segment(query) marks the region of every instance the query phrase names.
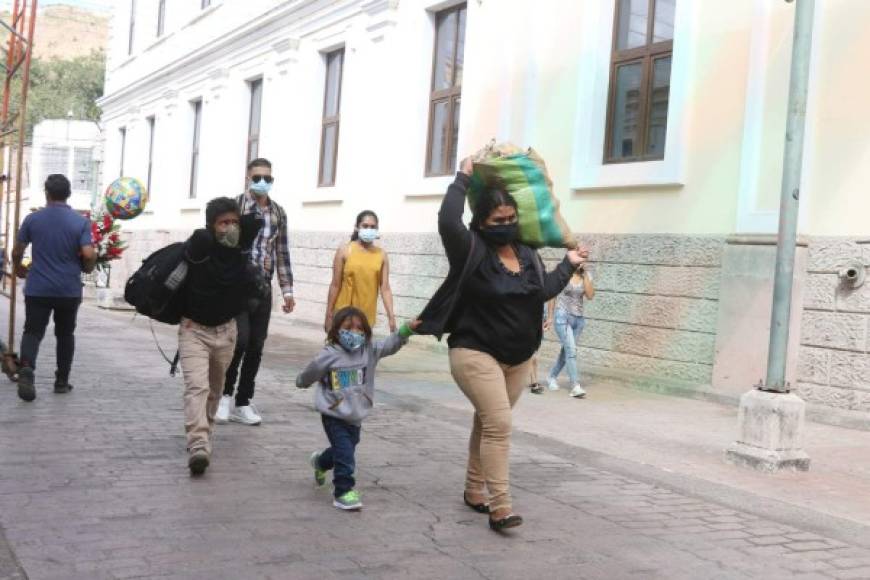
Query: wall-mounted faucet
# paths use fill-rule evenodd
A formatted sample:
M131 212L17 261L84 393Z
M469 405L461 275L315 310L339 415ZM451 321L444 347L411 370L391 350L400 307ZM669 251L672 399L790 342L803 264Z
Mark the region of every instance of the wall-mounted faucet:
M839 276L842 284L852 288L859 288L864 284L866 277L866 267L861 261L855 261L849 263L839 270Z

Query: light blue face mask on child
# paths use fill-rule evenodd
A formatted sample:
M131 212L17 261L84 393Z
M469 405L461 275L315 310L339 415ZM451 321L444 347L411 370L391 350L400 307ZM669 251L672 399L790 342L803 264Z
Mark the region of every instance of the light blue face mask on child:
M342 328L339 332L339 341L342 347L349 352L353 352L362 348L366 341L366 336L362 333L350 331Z

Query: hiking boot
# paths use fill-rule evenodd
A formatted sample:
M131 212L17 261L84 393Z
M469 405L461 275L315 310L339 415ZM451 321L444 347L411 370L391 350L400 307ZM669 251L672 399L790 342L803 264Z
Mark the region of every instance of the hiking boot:
M238 422L247 425L255 426L261 424L262 420L261 416L256 411L252 404L247 406L235 407L229 415L229 421L234 422Z
M233 397L229 395L222 395L215 417L215 422L219 424L224 424L228 422L230 413L233 406Z
M326 482L326 478L327 470L324 470L319 467L319 460L321 452L314 451L310 457L309 462L314 471L314 478L317 486L323 486Z
M200 448L191 451L188 463L189 468L192 476L200 476L205 472L210 463L209 453L204 449Z
M350 490L341 496L334 499L333 505L337 508L343 510L360 510L363 506L360 494L355 490Z
M24 366L20 368L18 372L18 378L17 382L18 386L18 395L23 401L32 402L36 397L34 372L32 368Z

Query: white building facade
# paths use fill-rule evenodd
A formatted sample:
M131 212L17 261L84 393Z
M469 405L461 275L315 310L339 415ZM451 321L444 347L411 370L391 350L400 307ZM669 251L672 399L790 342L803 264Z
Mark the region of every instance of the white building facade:
M457 161L494 138L532 146L546 158L568 222L591 249L600 294L587 310L589 321L579 353L585 371L648 386L734 399L764 375L794 7L779 1L613 0L119 0L114 15L103 109L105 154L103 186L122 173L148 182L152 198L147 213L125 226L135 232L123 272L156 247L201 225L209 198L242 192L246 161L258 155L274 162L274 198L287 209L291 224L299 319L321 323L334 250L349 235L357 212L369 208L380 214L384 245L390 252L399 315L414 316L447 272L436 230L436 213ZM870 400L870 370L870 289L846 287L837 275L846 264L870 265L870 199L862 191L870 176L870 123L860 95L870 81L854 74L870 55L870 39L859 24L870 19L870 2L817 1L801 220L801 241L791 335L790 380L816 414L855 424L863 422Z

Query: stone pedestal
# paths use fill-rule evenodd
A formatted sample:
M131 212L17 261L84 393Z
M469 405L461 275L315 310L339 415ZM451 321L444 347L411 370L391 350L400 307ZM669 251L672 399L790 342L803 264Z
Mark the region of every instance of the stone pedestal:
M794 394L772 393L759 390L753 390L743 394L740 401L739 418L739 439L726 451L726 458L729 462L771 472L785 470L805 471L809 470L810 458L803 449L805 402Z

